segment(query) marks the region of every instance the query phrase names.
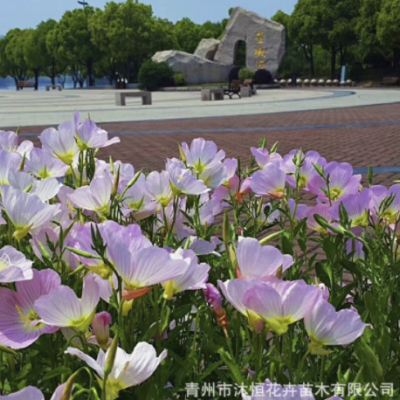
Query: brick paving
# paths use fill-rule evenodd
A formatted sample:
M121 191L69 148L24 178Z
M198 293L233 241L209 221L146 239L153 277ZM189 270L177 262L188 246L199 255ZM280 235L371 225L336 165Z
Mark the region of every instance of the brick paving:
M248 162L250 155L250 146L257 146L260 139L266 137L270 146L277 141L279 142L279 152L284 154L294 148L301 148L305 151L316 150L328 160L346 161L357 167L400 165L400 148L396 140L400 135L400 104L358 107L340 109L244 116L172 120L141 122L101 124L101 127L112 133L121 132L121 143L101 150L99 157L106 158L112 154L113 159L131 163L138 169L142 168L146 170L163 169L165 158L179 156L177 143L188 141L200 136L216 142L218 146L226 151L228 157L240 157L244 165ZM45 127L20 127L22 136L26 133L40 133ZM394 179L390 174L381 174L380 180ZM196 133L195 130L207 130L207 133ZM369 124L369 126L350 126L354 124ZM28 137L37 144L37 138ZM240 128L240 132L234 131ZM346 126L337 127L341 124Z

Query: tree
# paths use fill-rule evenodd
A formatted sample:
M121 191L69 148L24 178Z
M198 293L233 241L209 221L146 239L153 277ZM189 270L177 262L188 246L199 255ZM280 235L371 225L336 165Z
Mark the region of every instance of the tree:
M184 18L177 22L175 26L175 32L179 46L179 49L188 53L193 54L200 42L202 38L201 30L200 26L196 24L188 18Z
M65 65L57 64L57 61L54 55L49 49L47 43L47 38L50 33L56 28L57 24L55 20L50 19L42 22L36 27L36 38L38 50L41 54L41 57L43 61L42 70L44 74L50 78L53 85L55 84L55 77L60 73L64 72L65 68Z
M24 59L26 64L30 71L32 71L35 79L35 90L38 90L39 84L39 77L41 72L46 64L46 54L42 52L40 47L38 31L33 29L31 29L26 31L25 35L24 46L23 53L24 51Z
M102 65L110 68L107 76L112 77L118 71L120 76L127 78L130 83L136 79L141 64L147 59L151 58L156 51L178 47L172 23L166 20L154 18L151 6L137 3L132 0L128 0L124 3L108 2L104 10L96 10L89 22L93 43L101 50L106 60L102 60Z
M24 58L24 42L27 35L27 31L19 29L11 29L4 38L0 40L0 76L4 77L11 76L14 80L17 90L18 88L18 81L26 80L29 76L28 67Z
M297 45L301 47L305 57L308 61L310 66L310 72L311 76L315 76L314 51L314 47L318 44L320 39L319 36L320 32L317 9L318 5L315 0L299 0L289 20L289 26L288 28L289 36Z
M79 66L78 70L86 69L87 73L89 86L94 86L94 63L99 59L101 55L98 49L92 40L91 32L89 29L89 21L96 11L91 7L85 7L82 9L76 9L72 11L67 11L62 17L59 23L51 32L48 42L52 54L58 54L60 60L60 53L64 53L70 64L75 66Z
M397 75L400 76L400 0L383 0L382 8L377 21L377 36L381 45L392 49L394 67Z

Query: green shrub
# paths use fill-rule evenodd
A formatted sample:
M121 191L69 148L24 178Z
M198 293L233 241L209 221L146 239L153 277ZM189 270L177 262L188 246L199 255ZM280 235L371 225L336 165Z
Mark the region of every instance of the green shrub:
M239 72L239 78L242 82L243 81L247 79L253 79L254 77L254 72L249 69L245 68L242 68Z
M165 86L173 86L173 71L166 62L158 63L147 59L142 65L139 71L138 80L139 88L151 91L156 90L160 87Z
M173 77L175 85L175 86L179 87L182 86L186 86L186 80L183 74L181 73L175 73Z

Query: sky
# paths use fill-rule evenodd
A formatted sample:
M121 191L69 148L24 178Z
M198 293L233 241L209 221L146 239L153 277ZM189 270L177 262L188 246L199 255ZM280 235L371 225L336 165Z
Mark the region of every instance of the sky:
M157 17L168 19L175 22L186 16L197 23L202 23L208 20L215 21L219 21L227 17L229 8L239 6L259 14L264 17L270 18L280 9L288 13L291 13L297 0L183 0L141 0L140 2L152 5L154 13ZM50 18L58 20L65 11L78 7L77 0L0 0L0 35L5 34L12 28L33 28L42 21ZM108 0L87 0L91 6L103 8Z

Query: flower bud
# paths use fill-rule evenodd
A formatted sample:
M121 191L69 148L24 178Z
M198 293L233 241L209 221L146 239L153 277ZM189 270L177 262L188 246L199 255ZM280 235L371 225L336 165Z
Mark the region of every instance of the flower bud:
M97 342L102 349L107 349L110 337L109 334L109 327L112 322L111 315L107 312L100 312L94 316L92 323L92 330L95 335Z
M209 283L206 284L206 289L203 290L207 303L208 303L212 306L214 310L217 315L222 315L223 311L222 306L222 297L220 293L215 286Z

